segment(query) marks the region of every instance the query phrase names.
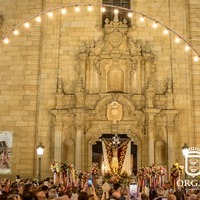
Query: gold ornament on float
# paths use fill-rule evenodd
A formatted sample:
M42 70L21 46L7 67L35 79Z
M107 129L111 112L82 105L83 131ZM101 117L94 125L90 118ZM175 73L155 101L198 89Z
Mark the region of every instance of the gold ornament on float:
M115 124L122 119L122 104L120 104L116 101L115 101L111 102L111 103L107 105L107 117L109 121L113 121L113 124Z

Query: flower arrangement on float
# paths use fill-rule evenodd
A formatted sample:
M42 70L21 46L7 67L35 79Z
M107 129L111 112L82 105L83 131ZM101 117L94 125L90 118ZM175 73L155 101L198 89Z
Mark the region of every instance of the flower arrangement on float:
M99 176L101 172L99 166L99 164L97 163L92 163L92 176L96 177L100 177Z
M57 173L60 172L61 168L59 163L54 161L53 163L52 161L50 168L53 173Z
M148 185L146 186L151 186L155 187L159 185L160 186L162 186L164 182L164 176L166 172L166 170L163 166L159 166L159 165L154 164L150 166L146 166L142 165L138 170L137 174L139 185L143 187L143 186Z
M72 164L66 164L53 161L51 164L50 168L53 173L54 180L54 184L62 184L66 183L67 185L67 187L69 183L73 181L74 181L75 173L74 169L74 165Z
M178 164L180 163L175 163L172 165L171 172L170 173L172 177L176 178L180 176L183 172L183 167L182 169L181 165Z
M174 190L175 189L177 180L179 180L181 175L183 174L183 167L178 163L173 163L173 164L170 171L172 182L174 186Z
M92 176L96 177L100 176L100 170L98 167L98 163L93 163L91 173L88 172L76 171L73 164L66 164L57 162L53 161L55 162L52 162L50 168L53 174L54 182L54 184L62 184L68 186L66 187L71 186L83 188L84 184L88 179L88 178Z
M101 175L101 171L99 167L98 163L92 163L91 170L91 172L76 171L73 164L69 164L59 163L54 161L53 163L52 161L50 168L53 174L54 178L54 184L62 184L67 186L73 186L82 188L89 177L92 177L94 185L98 185L97 180L97 179L101 178L101 181L107 182L112 184L117 183L128 185L130 182L131 177L125 171L119 174L118 173L110 172L105 173L103 177Z
M128 174L128 173L124 171L125 172L123 172L119 174L118 173L106 172L104 175L104 182L107 182L112 184L117 183L128 185L130 182L130 178L131 178Z

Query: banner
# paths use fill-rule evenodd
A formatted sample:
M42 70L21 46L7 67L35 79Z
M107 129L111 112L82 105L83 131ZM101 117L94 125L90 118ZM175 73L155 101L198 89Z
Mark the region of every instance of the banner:
M9 131L0 131L0 174L6 174L11 173L12 154L12 144L13 136L13 132Z

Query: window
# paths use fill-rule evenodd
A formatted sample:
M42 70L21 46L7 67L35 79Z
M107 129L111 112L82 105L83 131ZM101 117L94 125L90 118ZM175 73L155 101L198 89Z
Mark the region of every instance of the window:
M130 0L103 0L103 4L112 5L122 7L129 9L130 9ZM114 8L106 7L106 12L102 14L102 26L106 25L105 24L105 19L107 18L111 21L113 21L114 17ZM127 11L123 10L120 10L120 11L118 15L120 21L124 21L122 20L126 18L127 20L128 27L129 26L131 26L131 22L130 18L127 17Z

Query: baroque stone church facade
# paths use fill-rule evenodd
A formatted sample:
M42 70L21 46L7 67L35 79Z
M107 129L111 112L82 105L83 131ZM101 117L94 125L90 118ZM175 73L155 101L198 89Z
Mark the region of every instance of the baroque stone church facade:
M200 107L198 103L199 94L199 64L193 63L192 58L195 52L185 53L183 44L174 44L174 35L166 36L162 35L162 29L152 30L151 21L140 24L135 15L131 21L131 27L128 26L126 19L119 20L117 13L111 20L105 20L105 26L101 26L101 13L98 7L94 7L96 11L89 15L86 10L76 14L71 9L64 17L57 13L52 20L45 15L41 25L35 24L31 30L22 32L18 39L13 39L12 43L7 46L1 44L0 51L1 55L0 64L2 69L1 88L1 131L13 131L12 159L11 176L18 174L25 177L36 176L37 172L37 165L36 146L41 141L45 147L45 153L42 159L42 177L50 175L50 163L54 161L68 163L74 163L77 170L90 170L93 160L93 148L101 139L103 135L116 134L120 136L126 135L136 147L135 160L136 169L142 164L146 165L157 164L165 166L169 171L174 161L184 164L181 149L184 143L198 147L200 143L199 125L198 124ZM194 38L200 37L198 26L193 23L198 17L189 14L197 12L194 6L200 6L198 2L190 2L189 6L186 1L176 0L173 5L170 0L167 5L165 1L151 2L145 4L136 1L131 3L131 8L153 16L178 32L191 39L191 45L199 49L198 43ZM3 1L1 32L6 32L13 19L9 14L17 15L13 22L22 20L20 8L24 13L24 18L32 14L51 7L61 5L62 1L31 2L24 4L17 0L12 4L12 8L7 7L7 3ZM71 3L65 0L64 4ZM14 11L15 7L20 9Z

